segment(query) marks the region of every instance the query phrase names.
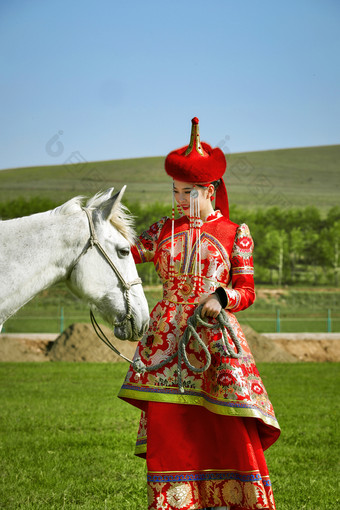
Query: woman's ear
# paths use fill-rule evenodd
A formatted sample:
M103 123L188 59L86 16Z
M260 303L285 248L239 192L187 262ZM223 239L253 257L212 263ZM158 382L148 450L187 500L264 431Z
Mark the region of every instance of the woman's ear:
M211 198L214 194L215 190L215 188L213 184L209 184L208 188L207 186L208 195L207 193L207 198Z

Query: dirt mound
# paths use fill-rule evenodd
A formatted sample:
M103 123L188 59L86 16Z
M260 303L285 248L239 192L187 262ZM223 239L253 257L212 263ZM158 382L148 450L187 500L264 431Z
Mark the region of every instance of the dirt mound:
M286 339L287 340L277 340L275 345L281 345L286 351L296 355L299 361L330 362L340 362L340 342L331 340L322 340L318 341L312 340L302 340L298 342Z
M297 357L291 353L286 351L283 346L277 344L273 340L269 339L262 335L256 332L249 326L241 326L247 340L249 346L254 357L256 362L294 362L298 361Z
M298 334L294 333L277 333L275 334L266 334L266 337L271 341L296 357L299 361L314 362L340 362L340 333L302 333Z
M50 349L48 356L51 361L71 361L100 362L116 362L124 360L107 347L97 336L91 324L81 323L75 323L70 326L60 335L56 339ZM113 336L112 330L105 326L101 326L103 331L113 344L119 351L130 359L132 358L137 347L137 343L119 340Z
M104 343L99 340L90 324L86 324L76 323L67 328L54 342L49 353L49 359L53 361L76 361L99 362L114 362L125 361L107 347ZM248 326L244 326L243 329L252 352L256 361L297 362L297 357L288 352L281 346L259 334ZM114 345L119 351L130 359L133 357L137 344L135 343L121 341L113 337L112 331L103 325L102 328L108 338L112 340Z
M0 361L7 362L18 362L25 361L29 362L34 361L49 361L48 352L48 348L51 340L46 339L42 340L31 339L21 335L15 336L12 335L0 334Z
M76 323L68 327L60 336L49 334L9 334L1 333L0 338L0 361L16 362L29 361L57 361L118 362L125 361L108 348L96 335L91 324L81 323ZM328 361L333 362L340 361L340 334L309 334L305 333L295 334L290 333L260 334L256 333L251 327L244 325L242 328L254 357L257 362L291 362L302 361L323 362ZM102 329L118 350L127 357L132 359L137 345L136 343L121 341L114 337L113 333L108 327L102 326Z

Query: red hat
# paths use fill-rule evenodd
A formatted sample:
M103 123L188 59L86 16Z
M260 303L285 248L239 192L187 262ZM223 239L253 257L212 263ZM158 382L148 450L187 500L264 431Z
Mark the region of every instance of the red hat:
M216 193L216 208L220 209L224 216L229 217L228 197L225 185L222 177L225 172L227 163L224 154L220 148L213 148L206 143L200 141L199 130L199 121L197 117L192 118L192 126L190 144L169 153L165 160L165 170L172 178L184 182L188 182L203 185L222 179Z

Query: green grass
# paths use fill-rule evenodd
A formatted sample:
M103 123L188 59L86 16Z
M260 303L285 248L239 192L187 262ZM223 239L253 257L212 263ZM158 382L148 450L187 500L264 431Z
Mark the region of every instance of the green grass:
M292 509L303 510L328 510L338 508L340 503L338 482L339 476L338 446L339 436L339 405L336 397L339 386L339 364L312 363L314 364L259 364L264 381L274 406L282 431L279 441L266 454L274 489L278 510Z
M138 510L146 508L146 476L145 463L133 455L139 412L116 397L127 368L127 364L35 363L1 363L0 368L0 388L2 405L0 422L1 440L0 500L2 509L69 509ZM339 364L259 364L259 369L276 411L282 430L281 438L268 450L266 455L278 510L323 510L338 508L340 501L337 493L338 467L337 443L339 415L335 397L339 382Z
M228 166L225 178L227 184L230 204L238 205L250 209L275 205L286 208L313 205L326 212L330 207L338 204L339 186L338 164L340 157L340 145L331 146L300 148L253 152L227 155ZM144 204L155 202L171 203L171 182L164 170L164 157L145 158L107 161L88 163L73 158L73 164L61 164L57 166L32 167L0 171L0 201L6 201L22 196L29 198L36 196L60 200L61 203L78 194L89 196L98 191L113 186L118 189L127 184L126 200L130 203L137 202Z
M59 509L63 508L106 509L139 509L145 493L145 465L132 455L139 412L115 398L127 366L107 365L56 364L52 364L40 364L6 364L0 366L2 402L1 423L2 446L1 451L1 487L0 500L2 509Z

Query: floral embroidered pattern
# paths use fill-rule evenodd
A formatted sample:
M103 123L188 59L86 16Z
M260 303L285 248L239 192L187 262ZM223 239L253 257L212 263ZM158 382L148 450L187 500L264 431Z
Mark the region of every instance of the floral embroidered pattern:
M160 233L164 225L168 219L167 217L163 217L157 222L152 225L149 230L142 233L139 240L137 240L135 245L143 262L152 261L155 251L157 247L157 241Z
M242 330L234 315L229 313L230 320L241 344L243 353L242 357L236 360L229 357L222 339L222 331L218 328L209 329L199 326L197 332L208 347L211 354L211 365L208 371L203 373L192 373L186 366L178 367L177 357L158 370L138 374L130 367L120 393L121 397L177 403L189 403L206 407L211 411L222 414L257 417L273 427L278 427L272 406L263 385ZM147 367L155 366L167 359L177 351L178 343L199 300L200 294L194 275L188 274L183 281L181 272L187 260L196 258L186 251L188 230L185 217L175 222L175 275L173 280L168 281L171 245L171 221L163 218L140 236L134 255L136 261L153 260L163 281L164 289L163 298L151 312L149 329L138 345L135 356L140 357ZM252 274L233 274L233 267L252 267L252 256L253 243L247 226L243 224L239 227L225 219L220 213L216 211L211 222L214 227L209 227L209 222L205 223L201 230L201 270L203 278L203 293L210 294L219 286L224 285L228 298L228 308L234 311L249 306L254 298ZM204 366L206 359L196 340L192 339L186 349L190 363L198 368ZM185 392L181 394L178 387L178 372L180 368ZM233 288L227 287L231 277L229 269L232 273ZM234 345L229 334L228 339L230 346ZM197 244L193 243L193 251Z
M237 505L241 504L243 497L241 485L237 480L229 480L224 483L222 487L222 492L224 500Z
M234 330L237 334L244 354L238 359L229 358L222 339L222 335L219 329L206 330L203 326L198 328L198 332L209 347L212 359L210 369L202 374L190 372L186 367L182 366L182 379L185 390L183 395L179 390L178 385L178 371L177 358L155 372L147 372L141 375L130 369L121 391L121 395L129 395L141 399L167 401L177 403L185 402L203 406L210 410L223 414L258 417L270 425L278 428L273 408L263 384L243 333L235 317L230 315ZM177 339L181 335L185 325L186 316L186 309L181 307L182 314L178 313L176 304L161 304L157 305L151 316L151 326L155 325L152 335L150 331L142 340L136 352L136 356L140 356L147 366L152 366L167 358L177 350ZM194 366L199 367L205 364L205 357L196 341L192 340L187 347L188 358ZM161 318L158 322L153 320L154 314L158 315L161 309ZM230 337L230 345L234 345Z
M192 476L192 479L184 482L160 481L154 482L148 481L148 505L149 510L167 510L180 509L184 510L199 509L207 507L226 506L235 506L242 509L255 510L263 509L270 510L275 510L275 505L271 486L269 478L263 479L254 474L252 481L243 480L243 476L237 473L229 473L224 476L220 473L209 473L208 479ZM161 476L156 477L161 480Z
M248 226L246 224L242 224L238 229L235 239L232 253L232 257L241 257L246 259L252 256L254 245Z
M250 306L255 298L253 276L253 242L248 228L244 223L240 227L226 219L218 211L201 227L201 238L188 242L188 223L185 217L175 221L174 238L174 272L170 274L171 246L171 220L164 218L150 227L148 231L141 235L132 251L136 262L153 261L163 285L163 298L151 312L149 329L139 343L135 354L149 367L155 366L176 353L179 341L198 302L201 294L212 294L220 285L225 289L228 299L227 310L238 311ZM162 368L138 375L131 366L119 394L122 398L200 406L219 415L250 417L261 420L263 430L268 426L267 446L278 436L273 431L279 431L273 408L261 379L243 332L234 314L228 311L230 321L242 347L242 356L238 359L230 358L219 327L209 329L199 326L197 332L208 348L211 355L211 364L208 370L202 373L191 372L185 365L179 368L177 357L165 364ZM148 474L148 498L150 510L189 510L228 505L250 510L257 509L276 510L269 478L261 477L259 472L215 472L210 469L202 473ZM193 337L185 349L191 364L198 368L206 363L205 354ZM147 447L147 419L142 411L135 453L144 454ZM200 246L200 269L202 282L198 282L194 271ZM178 370L181 370L184 394L178 388ZM227 342L236 349L229 333Z
M167 490L166 495L167 500L170 506L172 507L181 509L191 503L192 499L192 491L190 485L180 483L178 484L175 483L170 485L172 486Z

